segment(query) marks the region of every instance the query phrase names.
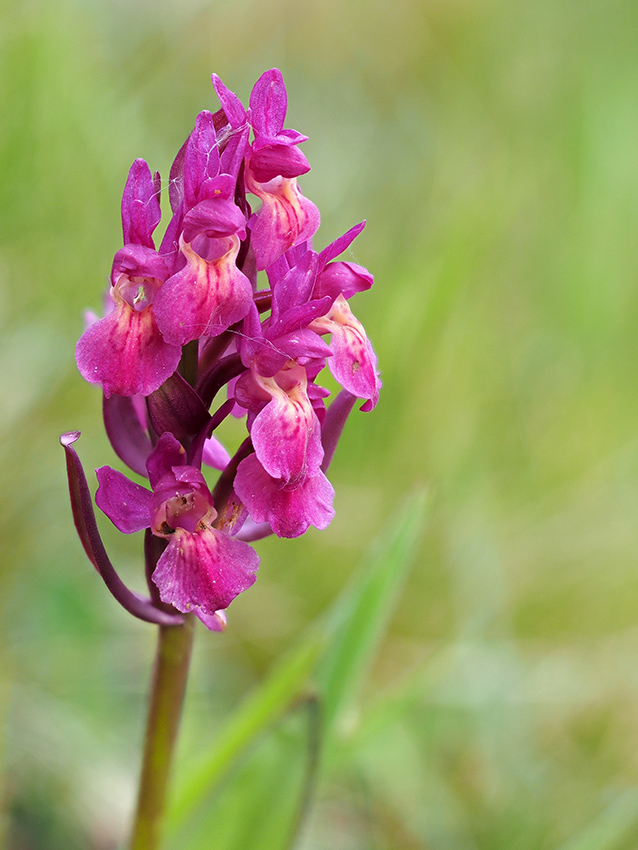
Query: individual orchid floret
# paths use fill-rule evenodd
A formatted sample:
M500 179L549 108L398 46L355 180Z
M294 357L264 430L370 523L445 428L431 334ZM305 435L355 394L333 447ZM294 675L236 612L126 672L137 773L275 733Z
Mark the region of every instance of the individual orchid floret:
M203 455L202 459L204 464L220 471L224 470L230 461L230 456L227 450L219 440L213 436L205 441L203 448Z
M158 294L155 307L159 329L169 343L180 346L199 338L217 336L246 315L252 302L252 285L236 264L241 241L246 235L245 216L235 202L235 177L220 172L220 163L213 117L209 112L201 112L187 144L183 160L183 208L179 214L182 230L179 236L179 247L186 264L169 278Z
M268 523L279 537L298 537L312 525L320 529L326 528L334 515L332 505L334 491L321 469L324 453L321 441L320 415L324 415L323 398L329 392L309 381L306 368L290 360L272 377L262 376L254 367L238 380L234 397L249 410L249 428L255 452L239 464L234 484L235 491L255 523Z
M252 233L251 237L258 270L265 269L292 246L310 239L320 225L320 216L317 207L302 195L297 185L297 177L307 172L310 167L306 158L296 146L308 138L293 130L283 129L287 106L287 95L281 72L277 69L271 69L263 74L253 88L250 99L250 118L255 136L247 159L246 176L246 188L262 200L262 207L251 222Z
M308 380L305 368L289 360L273 377L266 377L253 370L247 372L238 380L235 390L235 399L242 406L256 414L252 419L250 434L258 459L269 475L293 486L319 470L323 456L320 438L320 424L308 393Z
M284 275L277 279L272 276L271 315L261 324L257 308L253 307L244 321L243 330L239 343L241 358L245 366L266 377L271 377L282 368L289 359L304 365L312 361L320 361L323 367L326 357L332 356L330 349L316 333L308 328L311 322L328 311L332 300L328 296L321 299L310 299L316 275L316 255L308 250L297 265L290 270L280 260L274 265L281 266Z
M308 324L308 329L318 334L331 334L329 368L333 376L344 388L357 397L366 400L361 410L371 410L377 403L381 383L378 376L377 359L362 324L353 314L346 299L371 287L373 283L373 276L363 267L353 263L333 260L345 251L364 228L366 222L361 222L325 248L316 258L316 274L312 291L312 303L329 303L330 307L323 315L319 315ZM297 265L308 261L303 256Z
M219 612L224 610L238 594L252 585L255 580L259 558L249 545L214 527L217 515L210 492L200 471L186 463L186 452L171 434L164 433L149 458L147 466L153 492L131 481L119 472L109 467L97 469L99 486L96 496L96 503L120 531L129 534L149 527L152 534L167 541L168 545L158 561L152 579L158 589L161 600L184 613L191 611L210 628L219 627Z
M87 480L79 457L73 445L80 437L79 431L62 434L60 440L66 455L67 475L74 523L79 537L88 558L102 578L109 591L122 607L134 616L145 621L163 625L177 625L184 621L179 614L169 613L156 607L151 599L146 599L127 588L118 575L108 556L99 533Z
M239 346L242 361L248 370L237 380L234 399L252 414L249 422L252 441L259 461L269 475L293 487L318 472L323 455L320 439L320 423L309 392L327 393L308 381L307 366L319 364L312 376L325 364L325 358L330 356L330 349L315 332L306 328L316 315L321 315L329 306L329 298L319 302L306 302L307 295L312 291L315 269L315 260L309 252L306 259L273 286L270 316L262 325L256 307L252 308L244 323Z
M381 384L377 374L377 360L363 326L352 313L346 299L372 286L373 278L365 268L352 263L331 262L345 250L364 227L364 221L333 242L319 254L303 246L290 250L269 268L268 273L272 288L272 316L264 333L273 343L273 349L286 351L299 361L301 334L307 340L330 333L332 337L330 345L323 354L334 377L349 392L366 401L362 409L369 410L376 404ZM295 340L296 348L286 347L286 334Z
M328 361L329 368L333 376L344 388L359 398L367 400L361 410L371 410L377 403L381 383L377 373L377 359L361 322L353 315L348 303L343 295L339 295L326 315L314 320L309 328L319 334L329 332L332 336L330 347L333 355Z
M315 286L313 292L313 298L321 298L329 295L334 301L341 293L347 300L358 292L364 291L370 288L374 281L373 277L367 269L355 263L343 261L335 261L344 251L348 249L354 240L364 229L366 222L362 221L330 244L318 254L317 261L318 271Z
M275 534L280 537L293 538L304 534L311 524L321 530L325 529L330 523L334 515L333 503L334 489L323 472L319 470L313 475L306 475L292 485L281 478L276 478L268 474L258 459L256 454L252 454L240 463L234 485L235 491L246 507L254 523L268 523Z
M159 174L152 179L149 167L144 160L138 159L132 164L124 192L122 204L122 219L125 244L115 255L111 275L110 297L114 308L103 318L91 324L80 339L76 348L76 358L79 370L87 381L101 384L107 397L114 393L126 396L138 394L148 395L158 388L176 369L181 355L181 348L164 339L158 328L154 311L154 301L169 273L165 260L155 251L152 234L160 219L159 199Z
M363 411L371 410L377 403L381 383L378 376L377 359L362 324L353 314L346 300L356 293L371 288L374 277L363 267L353 263L334 260L347 249L366 224L362 221L325 248L318 256L318 274L313 294L313 298L330 297L333 303L326 315L315 320L310 327L319 334L331 333L331 346L333 357L328 361L331 373L344 388L359 398L368 400L362 407Z
M255 540L274 532L277 536L290 538L300 536L312 525L321 530L327 527L334 516L333 501L334 491L325 474L334 454L342 430L356 400L355 396L343 389L326 412L322 411L321 439L323 448L323 458L320 470L313 476L308 476L295 486L271 477L259 462L255 454L250 455L239 464L234 484L235 491L250 513L250 518L241 529L240 536L246 540Z

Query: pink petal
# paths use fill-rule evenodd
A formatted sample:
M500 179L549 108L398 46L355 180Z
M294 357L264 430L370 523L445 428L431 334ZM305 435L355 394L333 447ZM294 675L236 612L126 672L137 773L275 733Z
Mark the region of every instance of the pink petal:
M131 166L123 194L121 210L124 239L124 244L133 243L151 248L154 247L152 235L161 218L158 187L152 177L148 164L142 159L137 159Z
M228 606L238 594L254 583L259 562L258 556L248 544L234 539L216 529L207 526L204 530L194 533L179 529L172 535L168 547L159 559L153 578L159 590L162 601L171 604L184 613L192 610L209 618Z
M238 97L225 86L217 75L212 73L212 81L226 118L232 127L239 127L246 119L246 112Z
M249 168L246 179L248 190L263 200L263 206L256 216L252 230L252 245L254 249L258 270L265 269L291 247L312 237L319 227L320 217L319 211L313 203L303 196L298 188L296 178L277 177L264 185L250 178Z
M323 450L321 446L319 421L307 394L307 382L305 368L296 365L291 369L283 370L273 378L254 376L260 387L271 395L271 400L256 417L251 427L251 436L257 456L269 475L291 484L308 475L315 475L319 469L323 456Z
M306 477L298 487L292 488L286 487L283 482L272 478L263 468L254 453L240 463L234 484L235 491L246 506L253 520L257 523L268 522L275 533L280 537L293 538L305 533L311 524L322 530L328 526L334 515L332 504L334 496L334 489L322 471L311 477Z
M177 370L181 354L180 347L166 342L159 331L151 307L139 312L121 301L110 314L88 327L78 342L76 349L76 360L80 373L88 382L101 383L107 398L113 393L125 396L149 395Z
M204 260L186 243L181 239L181 249L187 260L186 266L166 281L155 296L154 309L159 327L165 339L176 345L183 345L192 340L205 336L217 336L233 324L246 316L252 302L252 289L249 279L234 265L239 248L239 238L235 235L226 238L228 249L224 255L213 261Z
M209 630L214 631L221 632L225 630L227 623L227 619L224 610L217 611L212 615L205 614L201 611L196 610L195 613L200 620Z
M312 322L310 328L318 333L330 332L332 336L331 347L334 356L329 359L328 364L331 372L344 388L359 398L371 400L370 410L376 404L381 384L377 375L377 361L362 324L356 319L342 294L335 301L328 315Z
M320 252L319 257L320 268L324 268L326 264L333 260L347 249L358 235L362 232L366 224L365 220L354 226L348 231L330 244Z
M362 266L347 262L334 262L328 264L323 271L319 274L313 295L315 299L329 294L334 300L339 294L343 294L345 298L349 298L356 293L370 288L373 283L373 276Z
M282 75L278 68L274 68L264 72L254 86L250 96L251 122L256 135L263 135L274 138L282 129L287 109L287 95Z
M222 471L225 469L230 460L230 456L228 452L217 438L212 437L204 442L203 457L203 463L215 469Z
M172 472L173 468L181 466L186 464L186 453L183 447L171 432L165 432L160 437L154 448L147 459L146 465L151 485L154 489L162 478Z
M96 470L99 486L95 496L96 504L122 533L133 533L149 527L151 523L151 502L152 494L145 488L133 482L117 470L105 466Z

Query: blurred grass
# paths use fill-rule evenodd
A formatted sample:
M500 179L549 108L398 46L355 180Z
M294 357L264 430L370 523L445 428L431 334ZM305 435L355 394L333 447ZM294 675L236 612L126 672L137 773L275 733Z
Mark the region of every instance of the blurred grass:
M351 728L351 740L323 780L302 849L401 848L634 848L638 775L638 509L636 211L638 192L638 7L632 2L457 0L445 3L230 2L140 0L137 4L42 0L18 4L2 0L0 26L0 426L2 650L0 713L7 722L3 747L8 848L113 848L125 829L136 772L153 638L151 630L130 621L105 597L72 532L57 434L80 427L87 469L113 461L99 422L99 394L76 374L72 355L84 307L97 308L119 238L119 199L130 161L141 155L164 174L200 109L216 105L208 77L214 69L243 99L262 70L279 65L289 86L289 124L311 136L304 149L313 167L302 188L322 209L319 248L364 216L369 225L354 249L355 259L376 273L376 286L352 305L374 341L385 385L377 410L352 417L331 470L338 514L331 528L296 541L263 541L260 580L234 604L225 636L199 635L183 740L184 758L219 727L271 663L338 594L362 554L412 487L430 482L435 497L428 534ZM137 543L104 529L110 549L130 582L141 588Z

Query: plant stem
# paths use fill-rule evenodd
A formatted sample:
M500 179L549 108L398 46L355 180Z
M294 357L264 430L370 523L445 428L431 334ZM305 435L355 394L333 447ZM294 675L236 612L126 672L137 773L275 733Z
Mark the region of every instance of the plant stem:
M184 624L177 626L160 626L151 693L137 808L129 850L155 850L159 849L168 783L188 674L194 630L194 618L192 614L186 616Z

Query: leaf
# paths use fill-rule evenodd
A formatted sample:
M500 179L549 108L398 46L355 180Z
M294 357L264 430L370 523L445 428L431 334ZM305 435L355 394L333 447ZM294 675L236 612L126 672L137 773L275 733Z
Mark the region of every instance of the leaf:
M308 801L308 792L313 788L317 735L316 699L300 700L268 733L252 743L250 749L235 761L223 782L189 820L174 840L175 850L200 850L214 844L215 850L282 850L292 845Z
M242 752L281 716L302 690L323 646L324 638L316 633L307 639L289 656L274 669L259 689L249 697L230 720L215 742L212 748L199 763L190 769L187 775L176 789L167 822L167 832L177 830L208 796Z
M318 689L324 701L324 733L329 734L333 723L357 693L370 666L376 649L387 627L413 559L424 525L428 494L422 493L412 499L400 515L392 532L377 543L369 559L354 578L351 588L343 594L330 617L332 638L319 667L317 677Z

